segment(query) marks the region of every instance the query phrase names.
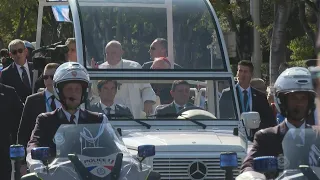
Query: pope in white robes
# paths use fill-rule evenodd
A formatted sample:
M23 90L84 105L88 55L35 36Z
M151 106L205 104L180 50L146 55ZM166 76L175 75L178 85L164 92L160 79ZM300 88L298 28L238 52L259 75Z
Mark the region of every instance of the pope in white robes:
M120 85L118 91L115 98L114 102L118 104L122 104L128 107L131 111L135 119L144 118L144 111L146 115L151 115L153 112L153 105L156 101L156 95L152 88L150 84L140 83L125 83ZM141 65L137 62L129 60L122 59L123 52L121 44L117 41L111 41L105 46L106 58L106 62L98 66L99 69L141 69ZM91 65L93 67L97 67L95 62L96 61L92 60Z

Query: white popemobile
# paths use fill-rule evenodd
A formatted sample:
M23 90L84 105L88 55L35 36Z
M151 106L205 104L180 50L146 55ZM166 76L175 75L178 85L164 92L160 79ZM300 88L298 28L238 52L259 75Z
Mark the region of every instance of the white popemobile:
M40 0L39 5L37 37L37 48L41 47L41 33L43 10L44 6L63 5L69 5L71 10L76 44L78 62L86 66L92 81L92 94L97 99L96 85L98 80L110 79L117 80L120 85L127 84L169 84L178 79L187 80L191 85L192 101L196 106L200 106L201 98L205 97L205 111L197 109L185 111L177 118L156 119L151 116L144 118L110 120L111 124L117 129L130 153L136 157L139 145L154 145L156 150L155 156L144 159L144 163L150 165L154 171L161 174L161 179L190 179L194 180L230 178L230 174L226 173L225 169L233 171L233 178L238 175L241 163L246 154L248 146L247 133L251 129L258 128L260 121L259 113L253 112L240 114L235 94L233 75L230 65L226 44L216 13L208 0L71 0L67 1L47 0ZM183 69L170 69L162 71L146 70L141 70L139 66L135 69L91 69L90 63L92 56L99 63L105 62L105 47L108 42L114 39L119 41L125 51L123 58L134 60L142 64L149 59L148 51L157 50L149 48L152 41L159 37L165 38L168 42L167 49L168 59L172 62L181 65ZM227 103L219 104L219 96L225 88L231 88ZM225 158L236 158L234 165L226 164ZM226 116L219 113L221 109L230 109L230 113ZM130 103L141 104L135 102Z

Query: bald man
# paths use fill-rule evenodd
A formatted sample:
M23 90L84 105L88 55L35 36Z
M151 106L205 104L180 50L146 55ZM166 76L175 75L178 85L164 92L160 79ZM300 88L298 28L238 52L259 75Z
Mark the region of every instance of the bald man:
M149 68L154 69L169 69L171 68L171 64L169 60L165 57L157 57L159 58L155 58L155 60L153 62L151 67Z
M153 112L153 106L156 101L156 96L150 84L136 83L127 83L125 84L121 84L117 92L115 99L115 103L124 105L128 107L131 111L135 119L145 118L145 114L150 116ZM124 52L120 42L113 40L108 43L105 48L106 57L106 61L100 65L98 67L93 59L91 63L92 67L95 67L101 69L141 69L141 65L134 61L123 59L122 60L122 56ZM144 115L143 110L145 113Z

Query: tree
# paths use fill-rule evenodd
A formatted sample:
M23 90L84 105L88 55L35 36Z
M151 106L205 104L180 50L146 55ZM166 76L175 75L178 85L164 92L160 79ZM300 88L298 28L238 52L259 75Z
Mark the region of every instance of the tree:
M276 1L274 6L275 10L274 11L275 13L273 27L272 38L270 46L270 63L269 67L270 73L270 84L273 85L277 78L279 73L278 69L281 63L285 62L286 58L286 33L287 23L289 18L293 0L279 0L281 1Z

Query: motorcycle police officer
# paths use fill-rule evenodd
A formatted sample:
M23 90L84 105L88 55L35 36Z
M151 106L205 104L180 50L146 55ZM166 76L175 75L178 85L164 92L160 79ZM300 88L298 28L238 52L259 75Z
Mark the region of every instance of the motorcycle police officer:
M311 127L305 121L309 114L313 112L315 108L315 103L314 103L316 94L311 81L311 75L308 69L301 67L293 67L287 69L279 75L274 85L274 93L275 104L277 109L285 119L283 122L276 126L260 130L255 135L252 148L243 162L241 168L241 173L236 179L244 179L250 173L255 174L253 164L254 166L253 159L260 156L271 156L280 157L285 150L282 147L282 143L285 136L288 133L292 133L292 136L286 136L287 137L291 137L299 141L306 141L302 133L293 135L294 132L300 132L305 130L303 129ZM291 148L297 148L296 146Z
M53 78L54 94L56 98L61 102L62 107L52 112L42 113L37 117L36 124L30 138L27 149L27 158L26 158L30 171L33 172L37 168L43 166L41 162L31 159L31 149L38 147L49 147L51 151L51 155L55 156L56 152L55 151L56 147L53 141L55 133L61 124L85 124L107 122L107 117L101 114L96 113L85 110L80 109L80 105L87 99L89 82L90 80L89 75L86 70L81 64L74 62L66 62L58 67L55 73Z

